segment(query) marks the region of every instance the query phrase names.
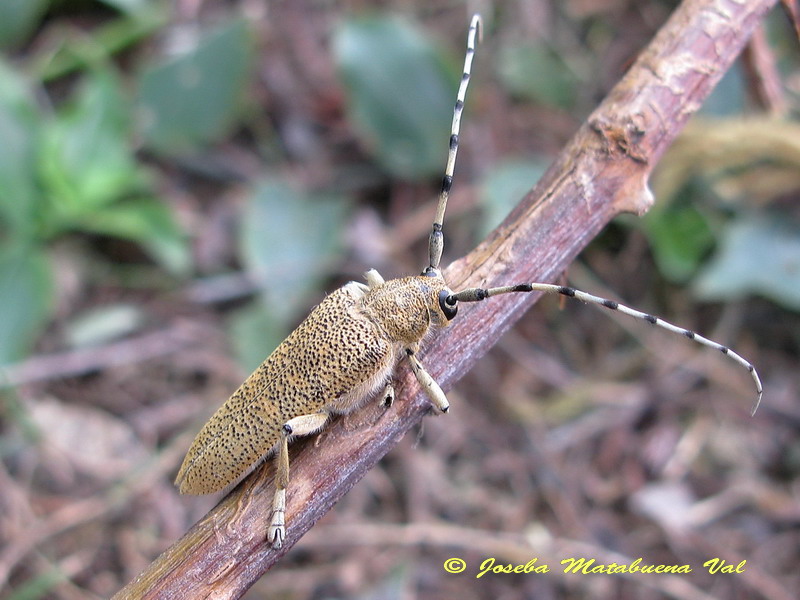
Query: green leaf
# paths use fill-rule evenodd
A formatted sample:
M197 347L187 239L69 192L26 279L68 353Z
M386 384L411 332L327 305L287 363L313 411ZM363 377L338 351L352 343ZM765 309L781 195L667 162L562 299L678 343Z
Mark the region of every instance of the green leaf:
M157 151L169 154L187 153L220 137L231 125L237 115L251 60L251 44L246 21L236 19L197 39L191 48L179 56L145 69L138 78L138 108L140 127L146 145Z
M145 316L142 309L134 305L120 303L112 305L93 308L73 318L67 326L66 336L70 346L80 348L99 345L122 337L131 333L140 327L144 321Z
M81 217L115 201L121 196L143 187L146 182L145 173L135 161L128 141L129 127L129 107L122 93L121 83L111 70L98 70L91 73L83 84L76 97L69 105L60 110L55 121L46 127L42 157L41 176L51 202L50 222L47 228L50 235L71 227L73 222Z
M709 300L726 300L742 298L749 294L758 294L791 309L800 310L800 227L795 223L789 223L784 219L763 217L759 216L737 221L726 230L720 247L710 264L702 271L693 288L698 297Z
M510 160L495 165L490 171L486 173L480 185L480 202L483 209L483 213L478 234L481 239L502 222L508 214L534 186L544 173L548 165L544 160L534 158L529 160Z
M103 3L116 9L123 13L134 15L138 14L142 14L146 11L151 10L156 10L157 8L155 4L152 0L101 0Z
M298 307L302 307L308 293L316 287L320 277L340 250L340 239L346 213L346 202L341 196L311 195L298 191L286 183L272 180L260 184L250 198L244 217L240 239L242 257L250 274L262 287L262 297L267 308L278 322L286 323L297 316Z
M0 47L9 47L25 39L37 25L42 14L47 7L49 0L3 0L0 4Z
M235 354L239 363L248 372L254 371L281 342L288 333L288 325L275 319L270 310L263 303L256 301L243 308L236 311L231 317L228 324L228 333Z
M15 586L13 590L9 590L7 595L5 596L6 600L39 600L50 596L49 592L53 590L58 584L69 582L69 577L57 567L50 567L46 571L23 580Z
M557 107L568 108L574 104L578 79L561 58L543 44L503 45L497 61L497 70L504 85L513 94L545 104Z
M674 202L657 205L647 214L642 221L660 271L665 277L675 282L685 282L697 271L701 263L715 243L714 236L705 216L694 205L683 203L676 199Z
M83 29L77 25L62 23L53 39L49 41L47 52L41 52L33 56L30 68L35 77L45 83L79 71L91 70L101 64L112 63L114 55L136 44L164 27L168 22L168 6L164 3L129 1L122 0L117 8L126 14L117 18L101 22L92 27L91 35L86 35Z
M39 132L39 117L35 109L36 103L28 83L0 61L0 154L0 232L8 234L20 241L30 241L35 235L36 216L41 200L40 190L36 183L36 151Z
M43 253L25 247L18 246L0 249L0 306L2 310L0 321L0 364L5 364L22 358L30 349L45 323L51 309L52 281L49 263Z
M334 56L347 92L349 117L356 126L382 167L395 176L415 179L442 172L457 83L430 41L417 29L400 19L381 17L346 21L335 33L333 41Z
M186 275L191 268L191 259L186 236L175 221L168 206L161 201L151 198L138 198L124 201L108 207L104 207L82 217L75 225L79 228L97 233L129 239L142 245L158 263L175 275Z

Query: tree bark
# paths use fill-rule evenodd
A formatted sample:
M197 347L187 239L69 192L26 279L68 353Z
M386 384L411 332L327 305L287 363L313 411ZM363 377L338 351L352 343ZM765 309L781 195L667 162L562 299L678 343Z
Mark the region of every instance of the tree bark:
M777 0L685 0L602 103L594 111L534 189L520 203L506 220L476 249L447 268L444 274L452 289L555 279L594 236L615 216L623 212L644 213L654 201L646 183L655 163L739 54L758 22ZM335 421L315 440L297 443L292 446L292 475L287 497L287 538L282 549L275 552L265 541L272 497L272 476L268 466L247 479L114 598L237 598L260 577L383 456L429 411L429 403L404 365L400 367L397 402L388 410L373 406ZM445 391L452 386L536 300L535 294L508 294L475 305L462 304L459 316L432 340L420 358Z

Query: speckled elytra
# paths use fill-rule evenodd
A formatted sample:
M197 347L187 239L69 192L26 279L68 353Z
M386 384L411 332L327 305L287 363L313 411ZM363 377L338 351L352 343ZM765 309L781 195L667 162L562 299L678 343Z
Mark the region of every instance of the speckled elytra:
M395 396L390 380L398 362L404 357L436 409L447 413L449 404L444 393L415 356L422 341L432 329L446 327L457 314L458 303L480 301L499 294L531 291L563 295L618 311L679 334L717 350L746 368L753 378L760 403L763 387L752 364L729 348L656 317L572 288L543 283L529 283L485 289L471 288L455 293L448 287L439 268L444 244L442 226L456 159L461 117L476 45L481 36L482 20L475 14L469 28L466 57L454 111L445 173L429 241L429 264L420 275L385 281L375 269L366 272L366 284L352 281L328 295L231 396L203 427L186 455L175 482L181 493L206 494L228 488L248 474L263 460L274 455L277 468L272 513L267 538L275 548L280 548L285 538L286 489L289 484L288 442L294 437L312 434L321 429L332 415L349 413L375 397L388 406Z

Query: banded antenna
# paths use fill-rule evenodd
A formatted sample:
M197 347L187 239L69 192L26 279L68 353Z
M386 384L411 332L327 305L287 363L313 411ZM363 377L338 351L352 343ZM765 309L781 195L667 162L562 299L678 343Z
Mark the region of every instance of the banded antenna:
M470 288L447 296L444 300L446 304L455 309L458 302L478 302L497 295L520 292L537 292L551 294L558 294L620 312L682 336L718 351L730 358L748 371L753 379L757 393L757 399L751 414L755 414L762 400L763 388L758 373L752 364L730 348L700 335L690 330L679 327L653 315L630 308L615 301L599 297L573 288L545 283L525 283L492 288ZM480 15L476 14L472 19L469 29L464 67L453 115L447 162L429 242L429 265L422 274L441 277L439 267L444 245L444 240L442 231L444 215L451 188L458 147L461 116L471 73L472 64L477 42L481 41L483 24Z
M636 310L612 300L600 297L569 287L543 283L525 283L521 284L484 289L485 288L470 288L450 295L444 300L448 305L454 306L459 302L478 302L496 295L519 292L538 292L550 294L558 294L620 312L695 341L720 352L748 370L754 382L757 393L757 399L750 414L754 416L762 400L763 388L759 376L754 366L740 355L728 347L700 335L692 331L675 325L653 315Z
M471 74L472 63L477 43L482 40L483 23L479 14L475 14L472 18L469 30L463 72L454 109L449 146L448 156L434 220L429 240L429 267L425 268L425 273L438 271L444 245L444 240L442 230L444 216L453 178L454 169L458 148L458 141L462 111Z

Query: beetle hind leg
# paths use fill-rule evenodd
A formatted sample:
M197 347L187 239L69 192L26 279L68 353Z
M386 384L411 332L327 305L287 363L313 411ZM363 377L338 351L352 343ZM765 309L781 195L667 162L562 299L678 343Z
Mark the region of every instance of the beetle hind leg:
M282 547L285 536L286 491L289 481L289 463L288 444L290 437L309 435L322 428L329 418L328 413L320 412L296 417L286 422L281 429L281 436L278 453L276 457L276 477L275 481L276 487L273 503L271 522L268 532L268 540L276 550Z
M288 440L288 435L282 435L278 454L276 460L277 472L275 482L276 488L273 500L272 514L270 526L268 532L268 540L276 550L282 546L285 535L286 485L288 485L289 473Z

